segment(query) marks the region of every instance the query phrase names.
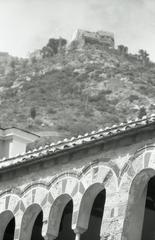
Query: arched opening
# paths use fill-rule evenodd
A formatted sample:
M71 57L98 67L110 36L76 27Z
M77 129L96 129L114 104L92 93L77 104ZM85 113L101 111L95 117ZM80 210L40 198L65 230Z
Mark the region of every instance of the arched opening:
M78 214L76 218L76 228L75 230L81 234L81 239L92 239L97 240L95 239L100 239L100 231L102 218L104 207L106 195L106 190L105 192L104 184L100 183L94 183L86 189L79 204L80 204Z
M75 239L75 235L71 227L72 221L73 204L73 202L71 199L65 207L62 215L59 231L59 234L57 238L55 239L58 240L73 240Z
M155 176L151 178L148 183L147 190L146 200L145 207L144 219L143 223L142 240L147 240L145 239L154 240L155 238Z
M35 222L34 223L32 231L31 240L44 240L44 239L41 234L43 222L43 212L41 211L36 218Z
M153 189L155 186L155 171L151 168L143 170L136 175L132 182L130 189L127 206L126 214L124 222L123 230L122 235L122 239L134 240L146 240L146 239L150 240L154 239L155 235L155 230L153 234L153 229L152 225L154 224L153 222L155 219L154 211L153 209L153 205L155 189Z
M100 231L101 225L103 214L104 207L105 201L105 194L106 196L105 190L101 190L103 191L99 192L95 199L93 203L89 220L88 228L86 232L84 232L81 236L81 240L100 240ZM86 211L88 210L86 209L85 209Z
M43 240L41 233L42 229L43 221L43 212L41 208L38 204L33 204L29 206L24 213L22 220L21 227L20 238L18 239L23 240Z
M13 240L14 238L15 224L15 218L13 217L9 222L6 227L4 234L3 240Z
M3 240L1 239L7 240L7 239L9 240L14 239L15 223L15 219L13 213L9 210L5 210L4 212L0 213L0 239Z

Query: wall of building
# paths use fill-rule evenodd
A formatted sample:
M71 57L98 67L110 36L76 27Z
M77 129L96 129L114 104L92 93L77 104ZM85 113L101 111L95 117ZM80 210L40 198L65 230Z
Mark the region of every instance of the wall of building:
M104 206L104 210L100 232L101 239L112 240L140 240L142 230L146 196L146 186L150 178L155 175L155 162L154 158L155 154L155 135L153 130L122 137L121 139L115 139L111 140L106 143L101 142L97 144L93 144L84 148L69 150L62 154L45 158L44 161L34 161L32 165L23 164L23 167L13 169L9 172L0 174L1 185L0 186L0 211L1 209L0 219L3 215L3 226L0 226L0 233L4 232L4 227L8 222L11 216L7 214L5 218L3 213L8 211L15 216L16 223L15 232L15 239L19 239L26 240L30 239L34 222L41 208L43 212L43 221L42 234L45 239L54 239L58 236L59 228L63 210L68 202L72 199L73 203L72 227L78 240L80 236L87 230L90 216L91 208L96 197L104 188L106 192L106 198ZM0 235L0 240L4 238Z

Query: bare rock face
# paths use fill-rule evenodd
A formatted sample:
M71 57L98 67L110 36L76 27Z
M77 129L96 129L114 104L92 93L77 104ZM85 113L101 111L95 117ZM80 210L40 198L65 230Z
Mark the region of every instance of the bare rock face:
M78 47L82 47L88 44L97 44L105 46L110 48L114 48L114 34L109 32L102 31L92 32L79 29L75 32L75 33L72 39L70 46L74 47L72 48Z

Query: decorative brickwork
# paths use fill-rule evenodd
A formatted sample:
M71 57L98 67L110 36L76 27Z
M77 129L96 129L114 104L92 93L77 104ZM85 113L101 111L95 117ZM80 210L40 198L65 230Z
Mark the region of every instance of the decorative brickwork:
M19 240L30 240L35 221L39 213L43 211L43 217L42 236L46 239L54 239L58 236L63 212L67 204L71 201L73 202L72 222L71 227L74 231L76 239L80 239L80 237L88 228L92 207L96 198L100 192L105 191L105 202L103 202L103 214L100 232L101 239L114 240L140 240L142 230L146 197L147 186L148 182L155 174L155 148L154 123L151 116L149 119L138 120L134 123L128 123L127 131L119 129L127 127L125 126L114 127L109 130L103 130L84 137L81 136L76 139L69 140L38 150L16 158L10 159L0 163L0 171L2 175L2 181L0 189L0 220L2 220L2 224L0 224L0 240L2 240L7 225L14 216L15 218L15 228L14 239ZM60 164L64 157L66 161Z

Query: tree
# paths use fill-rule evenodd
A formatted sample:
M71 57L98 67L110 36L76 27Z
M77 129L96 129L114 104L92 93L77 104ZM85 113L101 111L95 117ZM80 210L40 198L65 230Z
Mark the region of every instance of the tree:
M37 63L37 59L34 55L31 59L32 64L36 64Z
M144 66L149 62L149 54L147 53L148 52L142 49L141 49L137 52L139 53L139 57L142 62Z
M35 107L32 107L30 110L30 115L32 119L35 119L36 115L36 111Z
M124 55L128 54L128 47L127 47L123 45L118 45L118 50L121 55Z
M138 118L140 119L144 118L142 117L147 115L147 113L145 107L141 107L138 114Z
M16 62L13 58L10 63L10 67L13 69L15 69L16 63Z
M28 65L28 59L24 59L22 62L22 68L25 69Z
M67 40L63 38L60 37L59 39L55 39L53 38L49 39L49 40L46 46L42 48L42 51L43 57L50 57L58 53L62 48L66 46L67 42Z

